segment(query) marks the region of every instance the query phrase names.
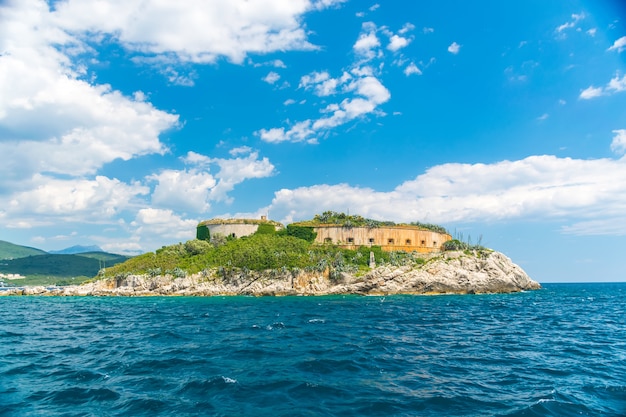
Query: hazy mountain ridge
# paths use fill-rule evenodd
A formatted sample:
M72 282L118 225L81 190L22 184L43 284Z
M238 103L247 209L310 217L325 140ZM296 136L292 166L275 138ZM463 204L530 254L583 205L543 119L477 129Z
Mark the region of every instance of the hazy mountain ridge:
M13 279L5 282L15 285L38 285L48 283L57 283L59 278L92 278L102 269L125 261L130 258L127 256L104 252L98 246L84 246L78 245L59 251L46 252L40 249L23 246L0 240L0 274L16 274L27 278ZM74 253L60 253L62 252L76 252ZM33 282L36 276L37 282Z
M36 248L14 244L10 242L0 240L0 260L13 259L21 258L29 256L46 254L48 252Z

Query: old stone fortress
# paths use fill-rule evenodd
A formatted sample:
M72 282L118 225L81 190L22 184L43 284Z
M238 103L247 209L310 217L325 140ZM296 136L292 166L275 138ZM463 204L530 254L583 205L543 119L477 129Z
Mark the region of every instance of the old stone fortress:
M361 246L380 246L383 251L399 251L427 253L440 251L443 244L453 238L449 234L428 230L420 226L408 225L388 225L372 227L366 226L349 226L338 224L315 224L310 226L313 230L317 234L314 243L319 244L334 244L347 249L356 249ZM283 224L269 219L262 215L260 219L212 219L203 221L198 224L198 228L205 226L209 231L211 236L240 237L252 235L257 231L260 225L273 225L276 231L284 228ZM304 221L303 223L293 223L293 225L309 225Z

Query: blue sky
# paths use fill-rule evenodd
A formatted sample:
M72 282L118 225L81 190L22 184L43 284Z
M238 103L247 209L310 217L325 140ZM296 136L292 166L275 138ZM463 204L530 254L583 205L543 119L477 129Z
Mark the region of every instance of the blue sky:
M621 1L444 1L436 2L308 0L157 1L81 0L12 0L0 2L0 220L0 239L53 251L76 244L95 244L110 252L138 253L193 238L197 221L215 217L259 217L262 213L287 224L327 210L344 211L382 220L431 222L505 253L538 281L626 281L622 260L626 242L626 6Z

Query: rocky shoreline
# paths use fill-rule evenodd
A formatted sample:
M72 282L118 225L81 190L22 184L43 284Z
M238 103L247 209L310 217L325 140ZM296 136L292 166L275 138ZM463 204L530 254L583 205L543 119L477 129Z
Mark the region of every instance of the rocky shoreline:
M81 285L62 287L35 287L13 288L0 292L0 295L98 296L213 296L236 295L266 296L356 294L365 295L421 294L458 294L507 293L539 289L540 285L529 277L522 269L503 254L493 251L469 252L447 252L431 259L422 266L380 266L361 276L342 273L340 277L332 279L325 273L282 271L250 272L233 271L229 273L214 271L208 274L196 274L182 278L176 278L168 275L152 277L145 275L131 275L124 277L108 278Z

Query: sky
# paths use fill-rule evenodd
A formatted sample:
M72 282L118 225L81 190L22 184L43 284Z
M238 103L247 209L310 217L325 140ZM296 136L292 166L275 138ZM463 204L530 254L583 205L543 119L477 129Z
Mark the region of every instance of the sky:
M614 0L515 0L443 1L431 2L331 0L56 0L0 0L0 240L53 251L74 245L97 245L109 252L135 254L194 238L197 222L212 218L267 216L287 224L329 210L400 222L420 221L444 225L454 236L504 252L538 282L625 281L626 221L626 2Z

